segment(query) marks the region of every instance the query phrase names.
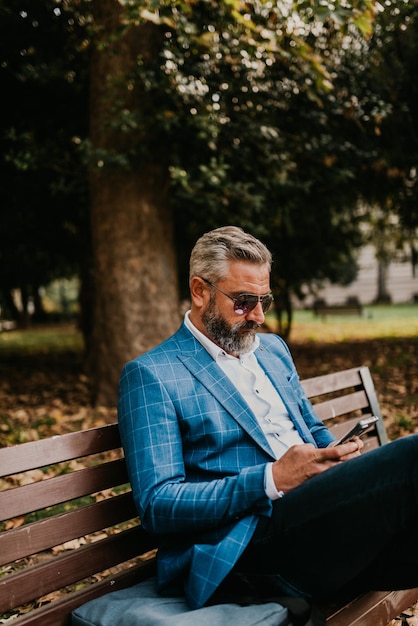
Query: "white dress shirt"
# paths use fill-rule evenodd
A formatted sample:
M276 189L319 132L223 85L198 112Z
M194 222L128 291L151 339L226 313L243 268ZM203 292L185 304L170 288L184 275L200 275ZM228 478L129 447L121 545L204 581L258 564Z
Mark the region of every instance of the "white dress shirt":
M196 338L209 353L239 391L255 415L276 458L280 458L292 445L304 443L295 427L279 394L264 371L259 364L254 353L259 345L259 339L256 335L253 347L249 352L237 357L228 354L197 329L190 320L188 311L184 317L185 325ZM268 463L266 467L265 484L266 494L272 499L276 499L283 495L275 486L272 473L272 463Z

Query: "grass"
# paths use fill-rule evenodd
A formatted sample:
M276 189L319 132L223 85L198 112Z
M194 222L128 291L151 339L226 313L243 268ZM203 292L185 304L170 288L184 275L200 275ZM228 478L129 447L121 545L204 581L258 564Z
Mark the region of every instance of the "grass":
M383 305L365 306L361 316L335 316L331 315L324 319L315 316L311 310L295 310L290 338L292 343L315 342L340 342L350 340L405 337L418 336L418 305L410 304L403 305ZM37 327L0 333L0 354L23 352L28 353L57 353L65 351L81 352L83 345L83 340L81 334L74 325L66 324L54 326ZM267 320L270 327L274 330L276 326L275 318L269 315Z
M353 340L406 337L418 336L418 305L380 305L364 307L362 315L335 316L331 315L324 319L316 316L311 310L297 310L294 314L290 338L292 343L315 342L339 342Z
M81 334L72 323L63 325L39 326L23 330L16 330L0 333L0 354L24 352L30 354L43 354L58 353L67 351L76 352L80 352L83 348L83 340Z

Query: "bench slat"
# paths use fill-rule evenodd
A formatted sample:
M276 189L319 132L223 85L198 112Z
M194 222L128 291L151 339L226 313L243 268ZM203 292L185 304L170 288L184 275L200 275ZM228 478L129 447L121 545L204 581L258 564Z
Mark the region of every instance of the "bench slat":
M2 460L0 467L0 477L6 476L82 457L118 448L121 446L117 424L111 424L102 427L98 427L39 440L5 448L1 450ZM52 440L55 445L50 445Z
M112 526L130 519L137 518L137 513L133 500L132 493L128 492L72 511L25 525L0 534L0 565L4 565L64 543Z
M154 559L133 567L92 585L88 585L83 589L66 596L52 603L47 604L13 620L13 625L22 626L71 626L71 611L85 603L107 593L113 592L141 582L156 574L156 564Z
M302 380L301 383L307 396L311 399L317 396L338 391L352 387L356 387L362 384L362 380L360 374L360 368L356 367L338 372L322 375Z
M369 404L368 399L364 391L352 392L349 396L342 396L316 403L314 405L315 410L321 420L326 421L333 419L337 417L352 413L355 411L359 411L362 413L369 408Z
M327 626L367 626L386 625L390 621L413 605L416 601L418 597L418 588L396 591L377 591L365 594L356 598L342 607L338 609L327 618Z
M324 305L314 306L314 312L315 316L325 318L329 315L357 315L361 316L363 312L363 308L361 304L343 304L339 305Z
M149 536L144 532L140 525L102 540L79 548L61 556L53 558L46 562L35 566L30 570L25 570L0 579L0 611L6 611L57 590L133 558L154 548L154 544Z
M26 485L6 491L0 492L0 521L17 517L41 509L97 492L129 482L124 459L118 459L97 466L80 470L67 474Z

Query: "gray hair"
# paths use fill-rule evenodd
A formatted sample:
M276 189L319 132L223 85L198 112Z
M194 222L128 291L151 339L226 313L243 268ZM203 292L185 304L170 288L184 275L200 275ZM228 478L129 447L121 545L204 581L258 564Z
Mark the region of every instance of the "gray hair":
M190 280L195 276L203 277L213 282L220 281L226 277L228 263L234 261L242 261L259 265L267 264L270 271L272 262L272 255L265 245L253 236L245 232L241 228L233 226L224 226L208 232L198 239L191 253L190 262Z

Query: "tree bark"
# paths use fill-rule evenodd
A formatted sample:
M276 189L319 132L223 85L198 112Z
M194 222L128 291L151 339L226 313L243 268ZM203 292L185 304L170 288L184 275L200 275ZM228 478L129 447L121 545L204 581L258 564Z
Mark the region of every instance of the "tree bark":
M155 154L149 154L149 163L130 170L115 166L100 167L100 161L93 164L90 177L94 273L94 304L92 337L87 362L96 404L106 406L115 405L120 371L125 362L149 349L170 335L177 327L180 320L176 262L173 235L172 218L168 204L167 191L168 176L164 164L159 163ZM116 102L124 108L141 107L138 90L128 90L126 78L135 69L138 53L145 57L159 49L161 35L157 28L147 26L131 27L121 36L114 37L120 31L122 8L116 0L98 0L95 5L95 23L100 29L101 45L96 46L92 54L91 77L91 139L93 148L122 153L128 151L140 137L113 129L109 124L114 118L113 108Z

